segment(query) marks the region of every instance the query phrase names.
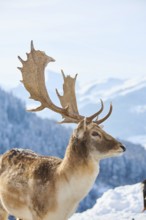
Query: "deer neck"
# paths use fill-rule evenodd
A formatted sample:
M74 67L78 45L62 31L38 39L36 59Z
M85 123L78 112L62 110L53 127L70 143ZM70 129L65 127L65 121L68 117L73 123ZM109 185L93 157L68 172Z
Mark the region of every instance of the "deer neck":
M65 166L69 169L73 170L73 168L78 169L85 167L87 169L89 167L94 167L93 169L99 165L99 160L93 158L90 151L90 146L88 146L86 139L80 140L76 139L73 135L70 140L69 144L66 150L65 157L64 155L63 163L67 165Z
M81 200L89 191L93 185L97 176L99 172L99 161L93 159L89 154L88 149L80 149L84 146L78 145L74 145L71 141L68 146L64 158L61 165L62 174L65 176L66 181L72 189L73 194L76 198L77 200ZM77 191L76 196L74 190L76 186Z

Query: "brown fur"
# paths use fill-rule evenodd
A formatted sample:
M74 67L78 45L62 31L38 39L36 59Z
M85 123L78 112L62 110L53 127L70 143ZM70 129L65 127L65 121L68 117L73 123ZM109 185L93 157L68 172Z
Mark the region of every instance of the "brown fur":
M41 217L41 213L46 214L48 211L48 209L54 210L55 204L56 202L53 196L55 188L55 178L56 170L60 163L61 163L61 159L52 157L48 157L40 156L30 151L26 150L12 149L4 154L2 158L0 171L2 176L7 176L6 172L14 173L9 177L9 180L2 183L7 185L5 186L7 192L2 193L6 203L12 203L14 208L20 207L24 205L26 201L22 201L18 198L23 197L22 193L29 193L32 201L31 207L37 214L37 215ZM32 184L33 186L30 193L27 189L29 188L28 180L32 178ZM17 189L16 186L16 178L17 180ZM51 190L47 191L48 188L51 188ZM45 190L46 193L41 193ZM50 198L49 203L48 200L49 196Z

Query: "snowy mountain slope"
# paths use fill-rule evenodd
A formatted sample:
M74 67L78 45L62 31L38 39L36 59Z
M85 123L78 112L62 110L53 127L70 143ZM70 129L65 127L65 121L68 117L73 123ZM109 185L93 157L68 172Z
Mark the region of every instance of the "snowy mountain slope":
M131 93L131 92L140 90L141 88L146 87L146 77L142 78L144 79L138 78L123 80L114 78L110 78L102 81L95 81L91 83L80 85L80 89L78 94L82 97L81 100L87 100L87 98L91 101L96 104L97 100L97 98L101 98L105 101L106 100L108 100ZM86 101L85 103L82 104L86 104Z
M82 213L75 214L74 216L69 219L72 220L108 220L106 219L113 220L133 220L131 219L140 220L145 220L146 218L146 212L142 213L143 207L143 202L142 185L141 183L137 183L139 184L125 186L117 187L118 188L108 190L102 197L98 199L94 207Z
M80 112L85 115L89 115L95 112L100 106L100 98L102 98L105 104L105 109L103 115L107 113L109 106L110 102L114 103L113 104L113 112L111 116L104 124L107 131L116 137L123 139L129 139L134 141L136 136L141 136L146 134L146 77L141 78L137 78L125 80L117 79L112 78L104 80L99 80L85 84L77 84L76 88L77 92L77 96L79 107ZM50 95L55 104L59 105L59 101L57 97L55 91L55 87L62 91L62 78L61 74L55 73L50 71L45 75L47 76L46 83ZM20 98L25 100L28 106L34 106L34 101L28 101L28 95L24 89L22 85L17 88L13 89L13 93ZM41 115L39 116L53 118L60 121L60 117L57 114L47 110L44 110L38 114Z
M107 80L106 85L101 83L100 84L96 83L92 84L92 92L88 86L88 90L84 89L87 92L83 94L81 89L82 99L80 105L81 112L88 115L94 112L100 104L97 105L97 100L101 97L104 101L105 105L105 109L104 114L108 111L109 103L112 102L113 104L113 112L109 119L104 123L106 130L113 135L120 138L125 139L135 140L132 137L143 135L146 135L146 78L140 79L139 78L131 80L121 80L111 79Z

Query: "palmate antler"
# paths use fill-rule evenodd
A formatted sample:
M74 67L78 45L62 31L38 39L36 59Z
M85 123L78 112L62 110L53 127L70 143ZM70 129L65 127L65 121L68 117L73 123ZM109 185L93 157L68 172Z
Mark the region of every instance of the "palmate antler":
M75 92L75 82L77 77L77 73L73 79L70 75L66 76L62 70L63 80L64 78L63 91L63 95L62 97L59 93L57 89L56 92L60 101L62 108L55 105L50 98L45 85L45 78L44 73L46 65L50 62L54 62L55 60L51 57L47 56L44 52L37 50L35 50L33 45L33 41L31 41L31 49L30 53L27 53L27 59L26 61L22 60L18 55L18 57L21 62L23 66L17 68L22 72L22 76L23 80L21 81L24 85L27 90L30 94L30 98L40 102L41 104L40 106L35 109L28 110L31 111L39 111L45 109L43 108L48 108L53 111L57 113L61 114L63 119L61 123L78 123L86 117L84 116L80 115L78 110ZM110 115L112 111L112 105L110 105L110 109L108 114L103 118L99 120L98 119L98 115L102 112L104 107L103 102L101 99L101 109L97 112L89 117L87 117L86 116L87 121L91 122L95 118L96 118L95 123L99 124L106 120Z

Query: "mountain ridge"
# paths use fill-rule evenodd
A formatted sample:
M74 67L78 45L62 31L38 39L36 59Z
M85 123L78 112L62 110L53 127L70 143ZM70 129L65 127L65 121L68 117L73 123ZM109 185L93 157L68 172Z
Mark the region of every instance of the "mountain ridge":
M123 139L131 140L132 142L132 137L139 136L144 136L146 132L146 100L145 96L146 92L146 77L141 78L137 77L138 78L126 79L111 78L107 79L89 82L85 84L81 84L77 82L76 89L77 99L79 110L83 115L87 116L94 113L96 109L100 108L100 99L103 99L105 108L101 117L108 112L109 105L112 101L113 107L113 112L109 119L104 123L106 130L114 136ZM60 105L58 98L55 92L56 86L62 95L62 78L61 74L52 71L48 71L46 75L46 84L51 98L55 104ZM28 94L25 90L22 85L12 90L12 93L20 98L27 103L27 106L31 107L35 105L36 102L28 100ZM47 118L52 118L60 121L60 116L53 112L46 109L38 113L40 117ZM133 142L136 141L134 137Z

